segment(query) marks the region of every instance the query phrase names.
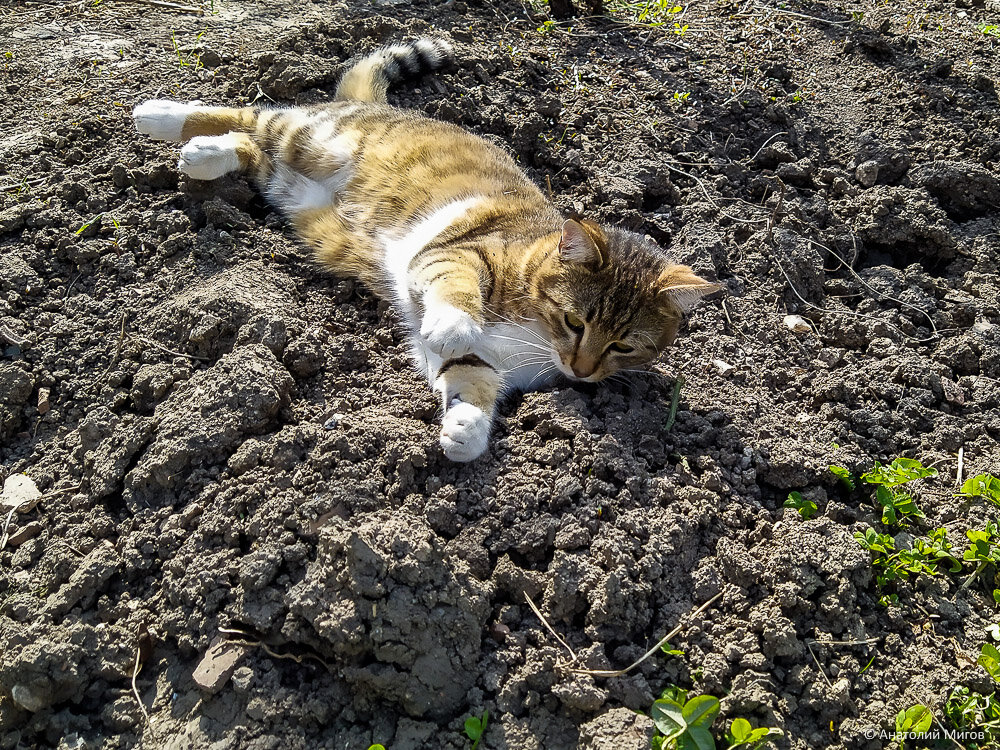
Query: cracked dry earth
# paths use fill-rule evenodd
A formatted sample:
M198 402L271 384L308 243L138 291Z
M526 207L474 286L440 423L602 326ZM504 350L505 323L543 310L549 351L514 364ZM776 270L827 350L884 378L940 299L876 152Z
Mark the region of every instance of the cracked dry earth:
M957 551L997 508L954 497L961 450L964 476L1000 469L1000 230L998 38L980 29L1000 19L994 0L867 3L694 0L683 9L684 32L627 23L629 11L546 26L546 8L513 2L217 2L203 14L143 2L9 3L0 9L0 478L26 473L44 494L32 509L10 510L0 561L0 748L391 748L467 748L463 719L490 710L482 749L649 748L651 703L669 683L723 698L717 738L734 716L783 730L777 748L883 748L897 712L917 702L939 711L952 686L992 692L975 659L997 614L987 577L963 590L964 575L923 576L897 585L899 605L884 607L869 556L852 534L880 522L870 498L837 485L828 463L860 470L902 454L939 469L917 492L925 529L944 526ZM178 177L176 149L137 136L130 107L150 97L286 104L328 100L345 61L380 44L426 34L449 37L461 56L458 68L400 89L391 101L461 125L507 147L561 206L647 233L725 289L695 309L675 348L648 376L509 399L487 456L467 466L446 462L436 442L437 404L413 371L395 312L355 283L317 271L276 214L237 176L211 185ZM606 679L573 671L626 667L683 619L674 657L657 654L626 675ZM791 490L819 505L810 521L781 505ZM528 597L576 658L543 626ZM685 379L671 420L675 377Z

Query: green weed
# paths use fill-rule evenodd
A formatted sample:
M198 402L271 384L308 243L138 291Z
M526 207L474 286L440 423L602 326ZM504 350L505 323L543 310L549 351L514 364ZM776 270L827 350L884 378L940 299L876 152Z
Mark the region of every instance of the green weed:
M862 532L855 532L854 537L860 546L874 554L873 565L877 570L876 579L879 586L884 587L897 580L903 580L923 574L937 575L940 565L946 564L950 572L961 571L961 562L951 554L952 545L947 541L947 532L944 527L932 530L927 537L915 537L910 547L897 548L895 540L887 534L878 533L875 529L869 528ZM888 601L893 602L897 600L890 597Z
M103 214L98 214L85 223L78 229L74 233L74 235L80 235L85 231L91 226L101 221L103 217Z
M920 704L916 704L905 710L901 710L895 717L895 728L896 732L926 733L930 728L933 720L933 715L928 707Z
M986 695L973 691L966 687L956 687L950 692L943 710L947 723L956 730L975 729L985 730L987 734L987 742L1000 736L1000 702L992 694ZM985 744L980 746L984 748L989 746Z
M773 736L784 736L780 729L767 727L753 728L749 721L743 718L735 718L725 736L725 740L729 743L727 750L738 747L746 746L750 750L756 750L767 743L767 738Z
M1000 25L992 24L988 24L982 21L978 26L979 31L984 35L998 37L1000 37Z
M663 26L673 17L682 12L684 8L671 0L611 0L604 4L608 12L612 15L622 16L630 22L655 27Z
M800 492L794 491L789 493L788 498L784 501L783 506L789 508L795 508L803 519L807 520L813 517L819 508L816 503L810 500L806 500Z
M956 495L971 498L983 498L1000 507L1000 479L988 473L984 473L970 478L964 482L960 490Z
M485 709L482 717L471 716L464 721L464 729L467 736L472 742L471 750L476 750L487 727L489 715L488 709Z
M848 490L853 491L856 487L855 481L850 471L843 467L836 465L829 465L829 469L833 474L837 476L840 481Z
M720 710L720 702L717 698L707 695L700 695L688 700L686 691L679 688L674 688L664 692L664 696L654 702L650 715L661 735L654 736L652 743L653 750L666 750L671 747L701 750L715 749L715 742L709 730Z
M877 461L871 470L861 475L861 479L869 484L880 485L889 488L898 486L919 478L935 477L939 474L936 469L924 466L917 460L900 457L893 460L888 466L883 466Z
M1000 566L1000 536L997 523L989 520L983 530L968 530L966 534L970 542L970 546L963 555L963 559L968 562L972 562L976 564L975 570L965 582L961 588L966 588L981 575L988 565Z

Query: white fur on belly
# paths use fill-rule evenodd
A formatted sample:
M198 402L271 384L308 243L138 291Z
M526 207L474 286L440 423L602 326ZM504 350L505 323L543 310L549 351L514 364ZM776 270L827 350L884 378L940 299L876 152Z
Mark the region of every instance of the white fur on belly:
M480 196L452 201L437 209L397 236L384 237L383 242L384 250L383 267L394 288L398 301L407 317L411 330L419 331L421 324L415 318L413 301L410 294L409 267L412 260L427 244L461 218L475 205L480 201Z
M266 196L271 203L290 216L294 216L306 211L323 208L332 204L337 193L342 192L351 179L352 171L349 166L342 167L323 180L314 180L282 164L276 167L266 189Z

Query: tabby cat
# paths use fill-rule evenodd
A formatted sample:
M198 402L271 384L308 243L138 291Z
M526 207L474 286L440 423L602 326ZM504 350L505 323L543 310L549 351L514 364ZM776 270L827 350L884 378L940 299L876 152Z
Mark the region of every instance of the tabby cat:
M561 375L576 381L596 382L620 370L648 364L672 343L683 314L701 297L718 289L685 266L671 264L664 252L643 236L583 219L565 218L502 149L455 126L386 105L387 88L401 80L440 69L452 61L452 47L437 38L384 47L346 70L332 103L302 108L229 108L151 99L132 111L138 130L154 139L183 142L178 169L193 178L208 181L238 170L251 174L268 200L279 208L322 265L337 274L357 278L398 307L411 331L413 356L445 406L440 441L446 456L455 461L472 461L485 451L499 395L542 387Z

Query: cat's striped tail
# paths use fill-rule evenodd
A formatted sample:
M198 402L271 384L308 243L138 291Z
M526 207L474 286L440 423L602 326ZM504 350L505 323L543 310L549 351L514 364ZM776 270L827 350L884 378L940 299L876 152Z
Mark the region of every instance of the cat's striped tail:
M393 85L404 80L439 70L453 63L454 55L450 44L439 38L422 38L413 41L384 47L358 61L346 71L340 81L335 96L336 100L351 100L369 102L385 102L387 90Z

